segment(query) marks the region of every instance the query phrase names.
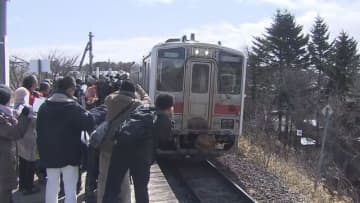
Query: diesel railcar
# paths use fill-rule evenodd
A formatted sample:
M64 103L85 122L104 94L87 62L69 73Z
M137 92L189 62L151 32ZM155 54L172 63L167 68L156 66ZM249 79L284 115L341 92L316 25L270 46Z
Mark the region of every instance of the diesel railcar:
M158 155L170 157L217 156L237 148L238 139L242 131L245 83L246 67L246 57L243 52L222 46L220 42L216 44L202 43L195 40L193 34L191 40L187 40L185 36L181 39L170 39L154 46L149 54L143 58L142 65L131 71L130 76L133 80L137 82L148 92L150 97L154 100L158 94L164 93L171 94L175 98L174 113L174 121L173 138L166 143L161 143L157 151Z

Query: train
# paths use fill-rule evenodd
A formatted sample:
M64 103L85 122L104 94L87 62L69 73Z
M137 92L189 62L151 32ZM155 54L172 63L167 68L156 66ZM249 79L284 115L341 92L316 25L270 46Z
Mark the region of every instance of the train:
M165 143L160 144L157 150L158 157L185 157L189 158L215 156L222 155L238 148L238 138L242 134L243 122L245 89L246 67L247 58L244 52L230 48L222 46L220 41L218 44L202 43L195 40L195 35L191 34L190 40L186 37L169 39L154 46L149 54L143 57L142 64L130 72L131 79L141 85L153 101L158 94L166 93L174 96L174 126L172 139Z

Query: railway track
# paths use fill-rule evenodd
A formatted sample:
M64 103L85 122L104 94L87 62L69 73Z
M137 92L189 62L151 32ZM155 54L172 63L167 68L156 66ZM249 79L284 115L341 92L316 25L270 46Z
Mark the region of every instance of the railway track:
M183 202L220 203L234 202L235 203L252 203L256 201L249 196L240 186L233 181L224 173L219 170L211 161L197 162L166 162L160 161L159 164L161 168L168 180L179 202Z

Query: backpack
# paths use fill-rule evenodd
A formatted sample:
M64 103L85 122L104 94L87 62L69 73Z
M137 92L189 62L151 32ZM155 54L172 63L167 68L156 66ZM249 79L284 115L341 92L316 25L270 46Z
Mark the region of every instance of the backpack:
M100 124L92 133L90 139L90 145L95 148L97 149L101 148L105 150L106 149L110 149L114 138L115 138L117 126L125 120L126 120L132 111L136 109L139 105L138 103L132 102L125 108L115 116L115 118L111 121L105 121Z
M115 139L115 144L119 144L130 148L140 146L150 141L154 140L152 133L155 121L157 117L155 108L149 107L140 106L135 109L125 121L121 123L119 127L116 132Z

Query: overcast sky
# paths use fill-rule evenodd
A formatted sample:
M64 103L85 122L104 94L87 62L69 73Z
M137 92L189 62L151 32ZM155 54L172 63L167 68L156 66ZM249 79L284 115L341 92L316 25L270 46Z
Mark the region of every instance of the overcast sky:
M277 9L287 9L295 15L298 23L304 25L304 32L308 33L316 15L322 16L329 25L332 37L336 37L341 30L349 32L355 39L360 40L360 0L209 0L56 0L11 0L8 4L8 46L11 55L15 55L28 59L43 56L52 51L56 50L65 55L81 55L87 40L88 31L92 31L95 36L94 41L94 61L104 60L121 61L138 61L157 43L173 37L180 37L185 34L196 33L197 41L212 42L222 41L223 45L238 49L251 45L252 37L261 35L270 24Z

